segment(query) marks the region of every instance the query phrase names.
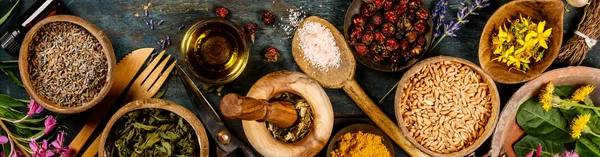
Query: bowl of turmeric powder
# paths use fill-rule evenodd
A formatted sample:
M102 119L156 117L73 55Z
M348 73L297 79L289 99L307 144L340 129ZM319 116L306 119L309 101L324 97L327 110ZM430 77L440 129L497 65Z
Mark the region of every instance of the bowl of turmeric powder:
M383 131L376 127L371 125L365 124L353 124L342 129L336 133L330 141L327 151L327 157L363 156L391 157L394 156L394 149L391 141Z

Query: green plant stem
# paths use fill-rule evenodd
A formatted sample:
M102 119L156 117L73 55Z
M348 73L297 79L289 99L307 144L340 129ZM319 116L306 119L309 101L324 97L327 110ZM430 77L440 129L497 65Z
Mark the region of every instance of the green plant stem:
M559 103L561 103L569 108L572 107L584 108L589 109L596 110L600 110L600 108L598 107L591 106L585 105L584 105L577 103L567 100L561 100L561 102Z
M600 135L597 134L590 130L591 131L586 131L586 133L590 134L598 138L600 138Z
M388 90L388 91L378 102L379 105L383 104L383 103L387 98L397 87L399 82L396 82L395 85L394 84L390 90Z
M428 52L435 48L447 35L448 34L443 34L443 35L436 39L433 39L436 41L435 44L432 45L428 50Z

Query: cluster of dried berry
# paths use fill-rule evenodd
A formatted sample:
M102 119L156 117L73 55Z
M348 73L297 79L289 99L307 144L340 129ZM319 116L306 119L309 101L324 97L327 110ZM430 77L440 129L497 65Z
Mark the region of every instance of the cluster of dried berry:
M417 58L423 54L426 44L426 40L424 36L428 31L429 27L426 21L430 18L427 10L422 7L422 0L373 0L373 3L366 3L361 6L360 14L353 17L350 38L350 43L359 54L370 57L375 61L381 63L388 63L395 64L407 61L413 58Z

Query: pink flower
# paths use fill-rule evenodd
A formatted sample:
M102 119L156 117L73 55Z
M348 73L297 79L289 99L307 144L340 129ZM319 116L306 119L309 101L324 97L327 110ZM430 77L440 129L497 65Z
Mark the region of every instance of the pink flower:
M43 130L44 134L48 134L49 132L53 130L56 125L56 121L52 116L48 116L45 121L44 123L45 125L45 129Z
M22 154L18 151L13 151L12 155L10 156L13 157L22 157Z
M565 150L564 154L563 152L563 157L579 157L579 154L574 151L571 151Z
M31 99L30 102L29 106L29 110L27 114L29 116L31 116L35 114L39 114L42 110L43 112L43 107L36 103L34 99Z
M529 152L526 156L527 157L533 157L533 153L535 152L536 154L536 156L534 157L541 157L542 148L541 144L538 144L538 146L537 151L533 151Z
M56 152L57 153L64 157L71 157L74 155L70 154L69 155L70 147L68 146L63 146L64 142L64 138L65 132L63 131L61 131L57 136L56 140L51 143L51 144L54 148Z
M43 140L42 145L38 145L37 142L33 141L31 141L29 145L33 152L32 157L52 157L54 154L55 153L50 150L48 150L48 142L47 140Z
M6 144L8 142L8 138L5 136L0 136L0 146L2 144Z

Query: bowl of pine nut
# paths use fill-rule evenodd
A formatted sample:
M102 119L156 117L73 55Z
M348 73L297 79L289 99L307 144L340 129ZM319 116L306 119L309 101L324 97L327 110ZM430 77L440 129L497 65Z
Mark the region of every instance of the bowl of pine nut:
M416 64L404 74L398 85L395 97L395 110L397 121L403 133L411 143L421 150L433 156L466 156L473 152L491 136L498 120L500 101L498 90L493 80L479 67L470 61L460 58L445 56L439 56L426 59Z

